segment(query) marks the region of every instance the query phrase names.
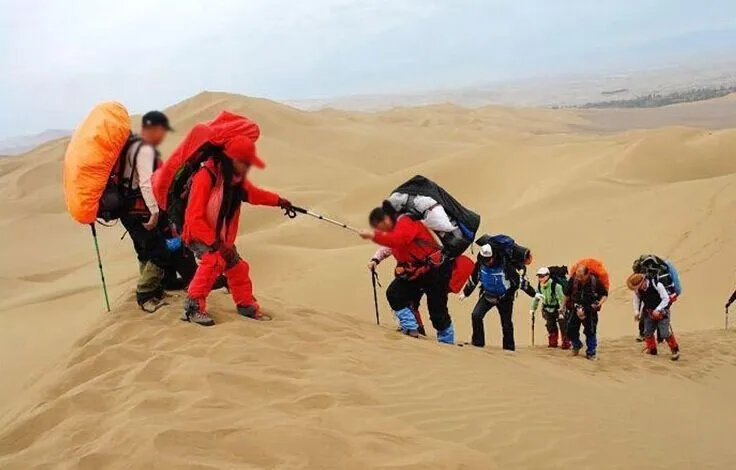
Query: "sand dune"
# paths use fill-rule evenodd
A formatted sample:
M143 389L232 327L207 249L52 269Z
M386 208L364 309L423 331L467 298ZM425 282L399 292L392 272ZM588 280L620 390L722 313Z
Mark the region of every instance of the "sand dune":
M76 225L65 213L60 188L60 163L65 141L52 142L24 156L0 160L0 244L3 248L0 350L0 400L0 468L155 468L394 469L585 468L728 468L736 453L727 442L736 420L728 411L736 385L736 336L723 330L723 303L733 287L731 235L736 227L736 164L730 156L736 133L677 127L598 134L585 116L575 112L491 107L471 110L445 105L370 114L328 110L308 113L267 101L219 93L202 93L167 110L178 131L163 149L166 154L192 125L228 108L260 120L265 134L260 148L270 167L253 178L302 204L362 227L368 211L399 183L418 172L438 180L459 199L483 214L483 231L510 233L534 250L536 264L564 264L588 254L604 259L613 276L612 299L601 317L601 361L591 364L545 348L529 349L528 300L519 297L515 315L519 352L509 356L493 346L482 351L411 340L394 333L386 301L381 298L382 327L375 327L369 276L364 266L374 249L350 233L309 218L285 219L277 210L247 208L241 225L240 250L251 262L257 292L275 321L261 324L236 318L226 295L217 292L212 305L219 326L207 330L178 322L180 297L155 315L144 315L131 304L136 267L129 242L118 227L100 230L103 256L115 312L104 314L90 229ZM674 312L674 327L682 338L682 362L640 356L624 280L634 257L649 250L673 259L680 269L686 291ZM470 305L450 301L459 340L468 338ZM498 319L492 314L486 319L490 345L499 345ZM380 271L385 283L390 277L389 262ZM537 321L537 343L543 338L543 325Z

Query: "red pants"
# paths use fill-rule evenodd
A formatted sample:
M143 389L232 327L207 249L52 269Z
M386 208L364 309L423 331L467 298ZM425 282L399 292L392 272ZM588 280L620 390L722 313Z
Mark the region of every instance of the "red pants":
M218 276L224 273L227 278L229 290L236 305L245 307L253 305L257 307L257 302L253 295L253 286L249 274L249 266L246 261L239 259L231 268L227 269L227 262L220 252L207 252L201 256L200 263L188 289L188 296L198 302L201 311L206 312L206 300Z

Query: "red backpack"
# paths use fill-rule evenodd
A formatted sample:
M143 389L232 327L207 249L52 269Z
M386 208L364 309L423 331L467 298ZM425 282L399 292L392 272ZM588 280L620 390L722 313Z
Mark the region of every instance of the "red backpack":
M207 160L221 153L224 146L230 139L240 135L245 135L254 142L260 137L260 128L255 122L245 117L223 110L215 119L207 123L199 123L193 127L162 166L154 172L152 179L154 195L160 207L167 212L172 226L177 233L181 233L184 225L184 217L192 178Z

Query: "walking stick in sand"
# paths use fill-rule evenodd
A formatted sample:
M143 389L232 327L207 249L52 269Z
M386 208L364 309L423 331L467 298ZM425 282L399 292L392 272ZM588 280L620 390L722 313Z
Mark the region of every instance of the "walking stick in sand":
M111 311L104 273L98 242L96 228L94 223L90 224L91 230L95 245L95 247L101 279L107 311L109 312Z
M380 286L380 282L378 278L378 275L374 267L371 271L372 282L374 301L376 319L376 323L380 326L380 320L378 303L377 296L377 285Z
M308 215L317 219L322 220L331 224L353 232L357 234L361 232L358 229L339 221L330 218L303 208L296 206L292 206L293 212L285 214L292 218L296 217L296 213L300 213L306 215Z
M725 330L728 330L729 326L729 309L728 305L725 309Z
M533 349L535 346L535 321L536 311L532 311L531 324L531 343Z

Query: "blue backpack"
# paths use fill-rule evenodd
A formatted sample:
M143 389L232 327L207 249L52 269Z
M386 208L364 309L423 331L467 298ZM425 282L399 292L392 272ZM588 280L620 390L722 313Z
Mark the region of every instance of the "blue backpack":
M665 262L668 268L669 274L671 278L675 293L679 296L682 294L682 286L679 274L674 265L671 261L667 260Z
M480 276L480 283L483 289L484 293L494 297L501 297L505 295L511 285L507 278L502 265L492 266L485 266L485 265L480 268L479 278Z

